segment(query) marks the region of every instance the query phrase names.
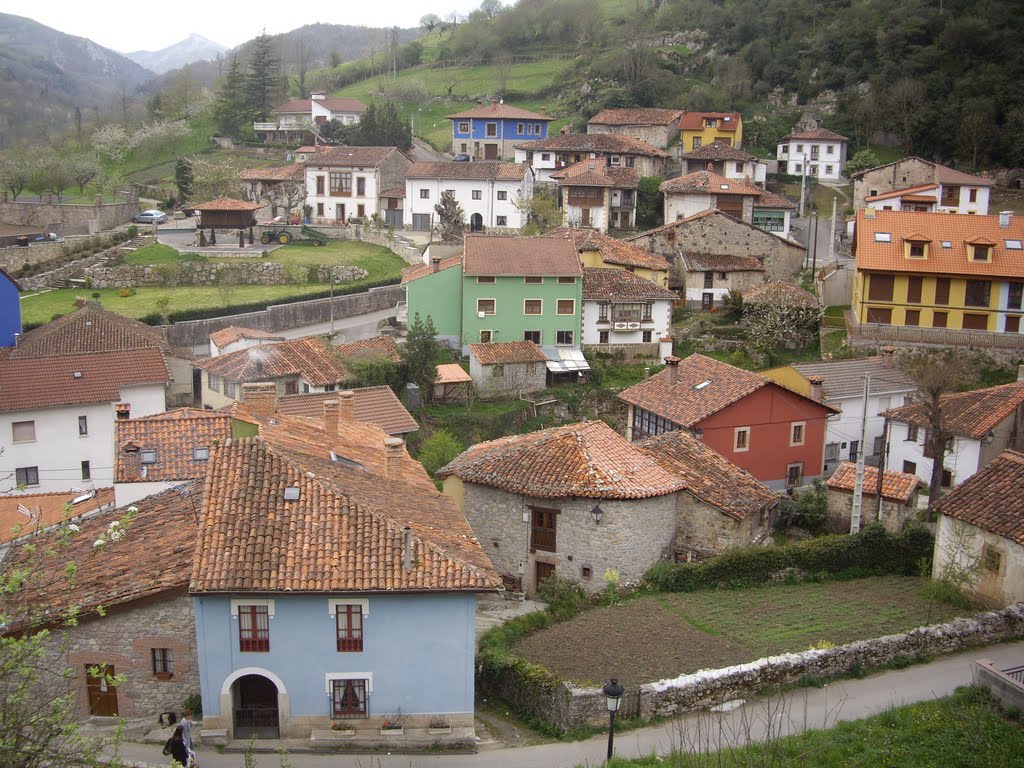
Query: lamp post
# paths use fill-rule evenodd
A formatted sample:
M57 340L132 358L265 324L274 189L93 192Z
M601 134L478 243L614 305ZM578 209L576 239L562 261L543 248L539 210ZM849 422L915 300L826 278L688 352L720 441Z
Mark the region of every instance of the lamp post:
M609 683L603 687L603 692L606 697L606 703L610 719L607 754L607 761L611 760L613 753L614 727L616 714L619 708L624 689L618 682L617 678L612 678Z
M330 290L329 294L330 296L329 300L330 322L330 332L332 339L335 332L334 307L333 301L335 277L333 265L330 269Z

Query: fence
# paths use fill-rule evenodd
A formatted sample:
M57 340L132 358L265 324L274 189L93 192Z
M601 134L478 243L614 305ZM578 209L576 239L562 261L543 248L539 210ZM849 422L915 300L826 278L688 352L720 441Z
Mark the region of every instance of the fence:
M857 345L858 340L861 346L868 345L888 344L910 346L943 346L964 347L991 350L1024 351L1024 334L1005 333L997 332L901 326L872 323L858 323L851 309L846 312L846 326L851 343Z

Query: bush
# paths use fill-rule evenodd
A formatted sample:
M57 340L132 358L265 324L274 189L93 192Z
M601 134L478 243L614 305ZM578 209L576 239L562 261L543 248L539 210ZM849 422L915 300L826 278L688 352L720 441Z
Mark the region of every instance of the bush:
M431 476L434 476L436 472L454 459L464 450L464 446L448 430L438 429L423 441L417 458Z
M127 228L126 232L128 236L128 239L132 239L136 237L138 233L138 229L136 225L132 224Z
M558 621L563 621L572 618L581 612L589 603L590 599L584 589L576 582L553 575L544 580L538 588L538 593L541 599L548 604L548 612Z
M136 290L133 288L122 288L117 291L117 296L124 298L130 297L136 295Z
M828 521L828 515L825 484L819 480L815 480L812 486L801 491L797 491L793 497L785 499L780 503L780 512L779 522L782 527L795 526L814 533L818 533L824 529Z

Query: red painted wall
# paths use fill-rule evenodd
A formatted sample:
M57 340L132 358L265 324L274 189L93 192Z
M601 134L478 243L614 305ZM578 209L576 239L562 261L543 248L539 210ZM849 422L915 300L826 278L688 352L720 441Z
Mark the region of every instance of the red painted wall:
M804 464L803 474L806 479L822 475L827 409L786 389L770 384L702 421L696 426L704 431L702 441L738 466L747 470L762 482L786 482L788 465L800 462ZM749 450L738 452L734 450L735 429L739 427L750 427ZM800 421L806 422L803 446L790 446L791 424Z

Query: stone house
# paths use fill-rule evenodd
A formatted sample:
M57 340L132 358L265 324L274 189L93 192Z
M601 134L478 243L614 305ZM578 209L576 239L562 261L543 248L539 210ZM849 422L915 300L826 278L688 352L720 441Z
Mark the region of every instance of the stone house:
M854 209L869 207L880 209L945 212L988 215L990 192L995 183L990 180L941 165L915 156L911 156L853 174L854 192Z
M908 522L916 519L918 512L919 490L922 484L915 475L887 470L882 473L881 506L878 505L879 469L872 466L865 466L860 526L864 526L870 522L880 522L889 532L896 533ZM850 533L856 470L855 462L841 462L826 482L826 500L831 530L836 533Z
M625 168L635 170L638 176L667 176L670 170L670 153L646 141L615 133L565 133L542 140L515 145L516 162L526 163L534 169L538 182L550 182L556 173L574 164L589 160L603 160L611 168Z
M249 200L264 203L263 208L256 213L258 218L273 219L280 214L288 219L301 216L306 194L304 186L305 170L302 162L296 162L286 166L244 169L239 176L242 185Z
M484 397L517 397L544 389L546 385L547 366L548 358L538 345L531 341L513 341L469 344L470 374L477 392Z
M603 233L618 229L632 229L636 223L636 209L639 175L635 168L611 166L607 158L597 158L578 162L552 174L551 179L557 182L558 204L563 213L562 224L573 227L592 228Z
M933 578L940 578L951 563L962 568L978 567L981 573L972 588L977 597L989 604L1000 607L1024 600L1024 455L1014 450L1006 450L983 469L937 501L932 508L939 514L933 561Z
M765 268L760 260L752 256L733 256L721 254L681 253L678 261L683 279L682 292L688 308L709 311L721 305L726 294L732 291L746 292L762 284L765 278Z
M609 236L592 229L568 227L563 226L546 233L544 237L569 239L574 245L584 268L607 268L624 270L662 287L666 287L671 266L668 260L621 239Z
M668 148L679 136L679 121L682 114L682 110L653 108L607 108L602 110L587 122L587 134L613 134L627 136L655 147Z

